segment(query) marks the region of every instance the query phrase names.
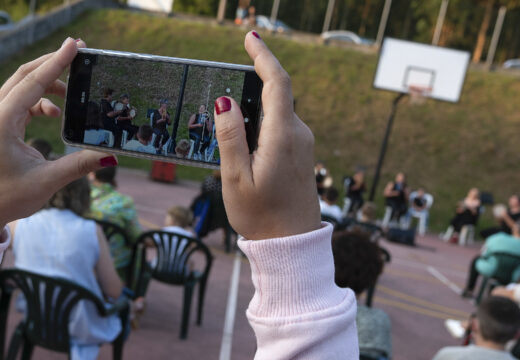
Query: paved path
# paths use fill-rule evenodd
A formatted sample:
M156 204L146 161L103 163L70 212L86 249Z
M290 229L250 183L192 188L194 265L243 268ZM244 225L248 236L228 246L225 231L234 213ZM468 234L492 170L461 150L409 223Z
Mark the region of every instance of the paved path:
M469 301L461 299L453 290L462 287L466 274L466 268L471 258L478 252L477 248L461 248L445 244L432 237L418 238L418 247L413 248L385 242L384 246L392 253L392 262L387 265L376 290L374 305L387 311L392 321L394 354L394 360L430 359L441 346L459 344L445 331L443 323L446 318L465 318L474 309ZM124 359L218 359L233 261L234 256L223 252L222 234L217 231L203 241L210 246L215 258L208 285L202 327L194 325L194 306L187 340L182 341L178 339L182 306L182 289L152 282L148 293L146 311L141 319L139 329L132 332L124 350ZM162 226L165 210L174 205L188 206L199 190L198 184L187 182L176 184L166 184L150 181L145 173L133 170L120 169L117 180L121 192L132 196L135 200L141 223L146 228ZM244 258L241 270L231 359L253 359L256 345L254 336L245 316L245 311L253 292L248 262ZM67 357L38 349L34 353L34 359L64 359ZM20 316L11 310L8 333L9 337ZM100 359L111 359L110 346L103 346ZM6 256L6 266L13 262L11 256Z

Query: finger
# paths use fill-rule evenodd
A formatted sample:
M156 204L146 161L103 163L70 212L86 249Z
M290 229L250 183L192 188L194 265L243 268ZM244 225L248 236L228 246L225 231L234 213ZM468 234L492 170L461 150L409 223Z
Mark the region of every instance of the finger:
M87 150L83 150L65 156L57 160L48 162L43 168L42 173L40 178L45 180L48 185L57 190L74 180L86 175L90 172L98 170L104 167L117 166L117 160L115 156L95 151Z
M292 115L293 111L293 100L290 79L287 73L282 67L279 62L256 32L251 32L246 35L245 42L245 48L254 63L255 70L264 83L264 90L262 93L262 101L265 105L264 110L267 120L272 119L274 122L277 118L269 116L273 112L282 115Z
M0 101L8 94L11 89L23 79L27 75L34 70L51 57L55 53L50 53L42 56L28 63L21 65L18 69L4 84L0 89Z
M231 181L236 183L240 182L241 177L247 177L252 178L250 158L249 154L243 117L239 106L233 98L221 97L215 101L215 113L214 113L216 128L216 132L221 158L221 170L223 179L227 182ZM227 184L228 188L234 184Z
M42 115L54 117L58 117L61 113L61 109L50 101L50 100L46 98L42 98L38 103L31 108L30 111L31 116L40 116Z
M61 48L45 61L37 68L24 77L21 82L13 87L13 88L2 101L3 109L3 114L7 117L14 117L22 111L29 110L32 106L36 104L45 92L48 87L52 85L70 64L77 53L77 49L76 42L69 37L63 44Z
M64 98L66 94L66 84L62 81L58 79L46 89L45 94L53 94L61 97Z

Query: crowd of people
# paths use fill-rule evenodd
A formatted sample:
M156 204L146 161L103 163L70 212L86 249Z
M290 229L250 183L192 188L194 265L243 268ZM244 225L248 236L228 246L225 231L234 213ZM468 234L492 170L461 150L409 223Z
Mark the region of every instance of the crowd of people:
M250 261L254 294L246 314L257 338L256 358L355 359L361 358L388 359L392 356L390 319L383 311L360 305L356 299L375 284L384 267L383 249L364 224L375 222L375 203L363 201L365 186L364 170L360 168L343 182L349 207L337 208L338 190L333 188L332 178L323 163L313 169L313 135L294 112L289 77L257 33L246 34L245 48L255 63L256 71L270 90L263 93L265 116L261 130L262 141L253 155L249 153L244 132L229 130L243 127L244 120L238 104L231 98L223 97L216 99L216 133L219 140L222 163L221 173L205 182L204 186L221 186L226 216L234 230L242 235L237 244ZM115 156L87 150L49 161L45 158L51 152L35 151L22 141L30 117L36 115L59 116L59 109L42 95L47 91L64 95L65 86L58 78L84 43L68 38L59 50L21 67L0 89L0 153L10 155L0 158L0 225L9 224L0 234L0 252L12 245L16 267L50 276L66 278L80 284L108 303L126 295L124 273L118 273L118 268L128 264L128 248L122 243L109 244L102 230L92 218L110 221L124 228L133 242L140 231L133 202L115 189ZM510 359L505 343L515 338L520 328L520 285L498 287L479 304L476 313L467 326L474 338L474 346L441 349L434 359ZM96 357L100 344L114 339L123 330L121 320L115 316L101 318L87 302L75 307L75 314L70 325L72 359L91 359ZM424 189L418 189L413 196L402 172L383 189L390 222L427 209L429 203ZM484 254L473 262L471 270L493 265L479 262L496 246L510 248L518 240L519 228L514 222L520 208L517 196L500 215L500 231L488 237ZM477 189L472 189L457 209L452 225L455 232L478 215L481 204ZM186 209L173 207L165 217L165 230L194 234L192 227L193 213ZM320 220L320 204L332 219L355 217L354 225L342 231ZM107 110L104 120L111 121L124 113L111 107L109 90L101 107ZM139 137L145 138L150 131L130 128L131 120L123 125ZM165 107L156 120L167 124L169 116ZM511 235L501 232L506 226L511 230ZM198 140L204 141L204 130Z

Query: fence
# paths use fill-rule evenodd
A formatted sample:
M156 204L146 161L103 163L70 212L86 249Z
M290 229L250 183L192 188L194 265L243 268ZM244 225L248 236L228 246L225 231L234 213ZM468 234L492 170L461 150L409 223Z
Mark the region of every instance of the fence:
M60 6L45 14L40 16L36 16L33 20L5 33L0 33L0 63L27 46L47 36L58 29L68 24L86 10L118 6L117 2L109 0L76 0L64 5Z

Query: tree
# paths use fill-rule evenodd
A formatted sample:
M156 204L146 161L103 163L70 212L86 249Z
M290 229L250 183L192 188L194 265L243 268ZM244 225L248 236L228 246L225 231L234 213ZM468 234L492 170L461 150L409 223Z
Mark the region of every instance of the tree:
M493 10L496 0L485 0L485 11L483 20L480 27L477 38L477 42L473 53L472 60L473 63L477 63L480 61L483 51L486 40L487 31L488 31L491 20L492 14L493 14Z

